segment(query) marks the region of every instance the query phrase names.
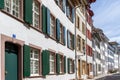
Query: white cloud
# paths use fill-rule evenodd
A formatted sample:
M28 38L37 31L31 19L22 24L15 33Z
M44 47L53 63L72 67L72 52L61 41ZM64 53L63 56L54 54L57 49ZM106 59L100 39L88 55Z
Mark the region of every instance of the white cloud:
M92 8L94 12L95 16L93 18L94 22L94 26L98 27L103 29L104 33L112 40L119 40L120 43L120 37L119 33L120 35L120 29L119 31L120 27L120 21L119 23L120 19L120 9L119 11L120 7L120 0L96 0L96 1L92 6Z

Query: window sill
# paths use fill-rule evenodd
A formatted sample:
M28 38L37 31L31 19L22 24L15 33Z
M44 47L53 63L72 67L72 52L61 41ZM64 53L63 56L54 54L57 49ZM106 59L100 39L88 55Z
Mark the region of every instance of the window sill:
M50 35L48 35L49 37L50 38L56 41L56 38Z
M64 43L60 41L58 42L63 45L64 45Z
M74 74L74 72L69 72L71 73L67 73L70 74Z
M69 49L74 50L73 48L68 47Z
M37 28L36 29L33 25L29 25L32 26L30 27L36 30L37 31L42 33L42 31L41 27Z
M32 76L26 78L45 78L45 76L40 75L38 76Z
M5 11L4 12L4 9L0 11L11 17L22 23L24 23L24 20L22 18L18 18L9 13Z

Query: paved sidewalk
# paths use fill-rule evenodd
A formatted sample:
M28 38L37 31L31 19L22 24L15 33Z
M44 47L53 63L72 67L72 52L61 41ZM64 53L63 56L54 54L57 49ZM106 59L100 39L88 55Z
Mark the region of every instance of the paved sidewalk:
M85 79L88 80L96 80L102 78L102 80L104 80L104 78L102 77L109 76L115 74L119 74L117 73L114 73L110 74L105 74L94 77L94 79Z

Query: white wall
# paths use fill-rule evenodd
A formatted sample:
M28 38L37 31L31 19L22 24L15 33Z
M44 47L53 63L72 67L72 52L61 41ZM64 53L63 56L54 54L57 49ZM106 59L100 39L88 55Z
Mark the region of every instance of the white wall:
M26 27L24 24L1 12L0 13L0 34L2 34L12 37L13 33L14 34L16 35L16 39L18 39L26 42L24 43L27 44L33 44L42 48L42 50L47 49L51 49L56 51L56 53L59 52L63 53L65 55L70 58L74 59L75 57L75 52L67 48L67 43L66 41L66 46L64 46L49 38L45 38L45 35L35 30L36 29ZM55 3L54 0L41 0L42 4L43 4L50 9L50 11L56 18L60 19L61 23L67 28L65 29L69 29L74 35L74 24L72 23L71 22L61 10ZM46 78L35 78L25 79L28 80L66 80L73 79L75 78L75 74L68 74L64 75L47 75ZM0 73L1 71L1 65L0 67ZM67 41L67 37L66 35L66 39ZM1 64L1 59L0 62ZM1 78L1 74L0 76ZM67 66L67 63L66 64Z

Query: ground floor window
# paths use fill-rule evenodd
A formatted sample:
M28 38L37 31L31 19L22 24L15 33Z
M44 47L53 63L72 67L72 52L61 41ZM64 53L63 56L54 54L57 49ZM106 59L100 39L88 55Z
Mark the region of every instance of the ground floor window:
M31 76L38 76L39 75L40 67L39 61L40 63L39 54L40 54L38 49L31 48L30 55L30 72Z
M55 54L51 52L50 53L50 61L49 59L50 63L50 74L54 74L55 72Z

